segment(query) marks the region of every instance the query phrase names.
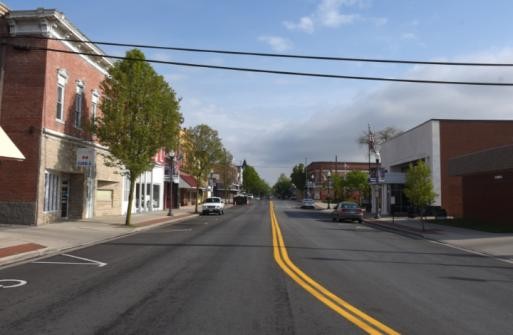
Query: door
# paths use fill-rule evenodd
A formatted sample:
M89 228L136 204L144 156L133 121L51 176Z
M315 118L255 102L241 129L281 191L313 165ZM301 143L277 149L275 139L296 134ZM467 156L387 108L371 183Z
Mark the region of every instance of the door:
M69 202L69 178L68 180L67 178L62 180L61 189L61 218L68 218Z

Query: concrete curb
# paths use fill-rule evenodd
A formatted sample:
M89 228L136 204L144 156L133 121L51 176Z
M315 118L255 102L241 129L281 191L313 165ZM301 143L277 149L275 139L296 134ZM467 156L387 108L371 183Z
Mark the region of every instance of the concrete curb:
M411 237L411 236L419 238L423 238L426 239L426 237L422 234L411 230L405 229L401 227L382 224L375 220L371 220L366 218L364 218L364 223L367 225L378 229L396 233L400 233Z
M136 227L127 232L122 232L116 235L101 239L87 242L63 248L53 248L47 247L43 249L36 250L4 257L0 261L0 270L3 269L31 262L40 259L55 256L67 252L69 252L108 242L141 232L147 230L157 228L163 225L172 223L175 224L197 216L198 214L193 213L184 215L174 218L170 217L170 219L162 222L147 225L147 226Z

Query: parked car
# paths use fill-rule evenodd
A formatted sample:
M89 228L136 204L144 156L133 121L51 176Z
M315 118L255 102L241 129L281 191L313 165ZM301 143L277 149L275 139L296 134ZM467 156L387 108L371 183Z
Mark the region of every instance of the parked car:
M344 220L351 220L351 221L355 220L359 222L363 222L364 209L360 208L357 203L345 201L337 204L334 208L332 215L332 220L341 222Z
M212 213L216 213L220 215L224 214L224 201L219 197L211 197L206 199L202 206L202 212L201 212L203 215Z
M315 201L313 199L305 198L302 202L301 208L308 209L315 209Z

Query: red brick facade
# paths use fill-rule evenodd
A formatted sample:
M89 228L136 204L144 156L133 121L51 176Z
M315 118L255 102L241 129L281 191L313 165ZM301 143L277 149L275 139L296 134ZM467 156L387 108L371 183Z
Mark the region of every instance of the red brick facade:
M45 179L44 172L46 168L53 169L62 174L68 175L74 196L70 201L70 217L83 217L83 210L85 189L83 171L75 168L73 158L77 147L83 147L90 138L83 129L75 128L75 95L77 91L77 83L83 84L82 127L85 119L90 117L91 103L93 90L98 93L106 72L105 61L99 66L96 59L87 61L83 56L49 51L40 51L15 48L11 44L72 51L76 51L69 43L53 40L22 37L10 38L9 23L13 26L32 20L39 22L42 17L49 22L49 30L70 29L70 22L60 23L64 19L60 13L50 10L36 11L23 11L23 15L8 15L0 18L0 37L5 38L9 43L3 47L3 89L1 93L0 116L0 124L27 159L23 161L0 161L0 223L38 224L48 221L41 218L43 210ZM63 121L56 120L57 86L59 70L67 75L64 93ZM62 161L58 165L47 163L49 158ZM47 140L49 132L56 134L50 144ZM45 35L43 27L41 32L30 33L39 37ZM76 29L74 35L84 38ZM61 160L61 153L68 159ZM59 149L55 150L57 144Z
M312 177L313 175L314 189L314 198L320 200L325 201L328 197L333 198L333 189L328 194L327 181L326 177L329 170L332 175L344 176L351 171L360 171L369 172L369 162L332 162L320 161L310 163L306 168L307 177L309 181L312 181ZM370 168L373 169L376 167L376 163L370 163Z
M513 121L461 120L440 120L440 142L442 205L448 211L449 215L457 217L463 216L463 201L462 177L456 176L449 176L448 167L449 159L478 151L513 143Z

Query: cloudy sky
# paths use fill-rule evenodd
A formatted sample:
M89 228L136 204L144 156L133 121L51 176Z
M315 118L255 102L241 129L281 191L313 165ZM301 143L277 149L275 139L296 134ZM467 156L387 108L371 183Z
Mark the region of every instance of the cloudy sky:
M56 8L61 11L91 40L199 48L365 58L513 63L513 0L482 1L478 0L230 0L150 0L145 2L109 0L69 1L5 0L10 9ZM182 100L182 110L186 127L205 123L218 130L225 145L238 163L245 158L272 186L281 172L290 175L292 166L305 160L333 160L337 154L339 161L366 161L366 151L356 143L356 138L370 124L376 129L391 126L406 130L430 118L487 119L513 119L513 88L414 84L283 76L158 65L155 69L166 77ZM148 59L331 74L459 81L480 81L513 82L513 68L424 66L299 60L188 53L146 49ZM107 54L123 55L126 49L103 47Z

